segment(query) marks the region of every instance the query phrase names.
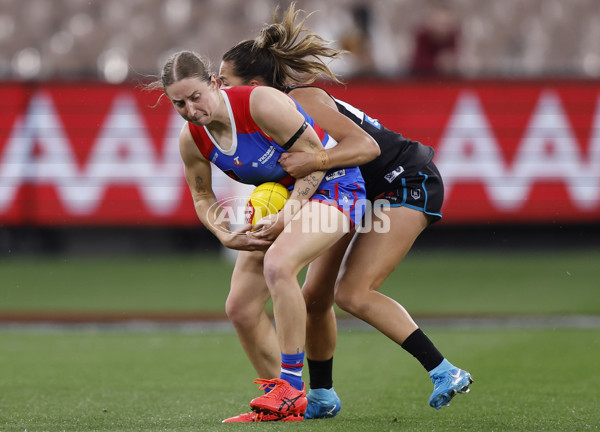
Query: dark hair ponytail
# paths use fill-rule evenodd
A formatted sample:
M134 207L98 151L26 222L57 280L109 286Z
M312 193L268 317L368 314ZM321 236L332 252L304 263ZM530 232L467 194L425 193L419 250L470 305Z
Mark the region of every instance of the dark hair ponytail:
M240 42L226 53L221 60L231 62L235 74L245 82L257 77L261 78L266 84L281 90L292 84L311 83L322 75L339 83L339 80L326 64L324 59L332 60L340 55L343 51L330 48L328 42L320 36L305 29L304 25L310 14L306 16L296 25L296 21L301 11L295 9L293 2L284 14L281 24L277 17L277 9L275 10L274 23L263 27L257 39Z
M223 55L222 60L224 61L231 62L234 72L237 77L241 78L246 85L253 79L258 77L266 84L281 90L285 87L285 83L280 80L276 75L275 59L267 48L256 46L255 40L246 40L237 44Z

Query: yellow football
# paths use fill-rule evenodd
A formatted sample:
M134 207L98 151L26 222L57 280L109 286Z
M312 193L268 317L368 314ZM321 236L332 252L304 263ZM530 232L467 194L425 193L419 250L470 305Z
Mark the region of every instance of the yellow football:
M279 212L284 206L291 193L282 184L275 182L266 182L256 187L250 195L246 204L245 210L246 222L254 225L265 216Z

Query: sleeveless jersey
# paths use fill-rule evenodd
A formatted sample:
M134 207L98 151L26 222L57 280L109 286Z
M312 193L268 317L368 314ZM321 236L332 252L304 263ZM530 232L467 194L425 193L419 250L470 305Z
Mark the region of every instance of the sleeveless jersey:
M221 89L232 125L232 147L227 150L222 149L204 126L197 126L188 122L190 132L196 145L204 157L215 165L230 177L239 182L257 185L270 181L279 182L292 191L295 179L285 172L278 161L282 153L287 152L260 129L251 116L249 103L251 91L257 87L251 86L240 86L225 89ZM364 182L360 170L356 167L340 169L333 169L328 171L311 199L333 205L348 215L354 223L358 223L364 212L364 203L359 202L365 198ZM314 129L325 148L331 148L338 143L321 129L309 115L294 101L297 109Z
M257 185L270 181L280 182L287 187L294 183L294 179L286 173L278 162L280 155L286 151L263 132L254 121L250 113L249 100L251 91L255 88L248 85L220 90L223 94L232 124L232 147L226 151L222 149L205 127L188 123L191 134L198 148L204 157L215 165L230 177L239 182ZM296 107L306 120L314 129L325 148L331 148L338 143L328 136L296 102Z
M334 101L339 112L350 119L367 133L374 138L381 150L380 155L370 162L359 167L365 180L366 189L368 199L372 200L378 195L398 188L402 177L417 172L433 160L434 152L433 148L404 137L399 133L390 130L380 124L378 120L372 118L362 111L347 103L333 97L326 92ZM320 88L314 86L293 86L285 89L286 94L297 88L311 87Z

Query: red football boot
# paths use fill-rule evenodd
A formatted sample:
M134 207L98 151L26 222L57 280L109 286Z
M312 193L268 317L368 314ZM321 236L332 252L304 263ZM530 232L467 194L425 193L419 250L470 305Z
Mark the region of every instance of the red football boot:
M296 390L293 386L283 379L276 378L271 380L261 379L255 379L253 383L260 384L260 391L268 387L273 389L268 393L254 399L250 403L251 409L255 412L273 414L282 417L290 415L299 415L303 416L308 403L304 384L302 391Z
M292 422L301 421L305 418L301 415L294 415L294 414L282 417L274 414L266 413L249 412L233 417L223 420L222 423L234 423L239 422L243 423L258 422L271 422L275 421L286 422Z

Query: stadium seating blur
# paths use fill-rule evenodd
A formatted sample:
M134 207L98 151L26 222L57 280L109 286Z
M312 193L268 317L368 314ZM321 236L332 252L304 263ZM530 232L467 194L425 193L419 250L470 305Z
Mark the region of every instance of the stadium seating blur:
M157 73L166 56L178 49L193 49L209 57L217 65L222 53L241 39L253 37L264 23L271 22L273 9L278 2L283 10L290 1L258 0L0 0L0 80L36 80L86 78L118 82ZM562 76L594 78L600 76L600 10L597 0L446 0L457 17L462 38L458 55L459 74L467 77ZM420 0L372 0L366 3L371 9L371 43L377 74L397 77L406 74L413 47L412 32L423 19L431 2ZM309 26L330 40L339 40L343 32L351 23L351 9L356 0L297 0L298 7L307 11L319 11L309 19ZM351 60L334 66L341 75L351 76L353 72Z

